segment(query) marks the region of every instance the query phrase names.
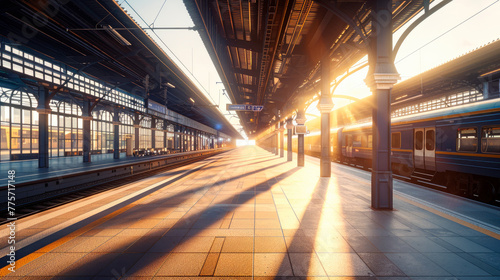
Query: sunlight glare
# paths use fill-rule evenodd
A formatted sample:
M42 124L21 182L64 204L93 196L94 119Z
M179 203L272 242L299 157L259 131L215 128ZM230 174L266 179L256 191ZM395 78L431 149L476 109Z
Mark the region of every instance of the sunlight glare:
M247 140L238 139L236 142L237 147L244 146L251 146L255 145L255 140L251 140L245 139Z

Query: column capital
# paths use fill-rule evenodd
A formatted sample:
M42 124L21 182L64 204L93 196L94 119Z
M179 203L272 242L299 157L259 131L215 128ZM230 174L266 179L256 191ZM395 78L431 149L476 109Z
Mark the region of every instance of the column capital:
M297 116L297 118L295 120L298 126L299 125L304 125L307 120L306 118L302 116L302 117Z
M36 110L38 113L39 114L48 114L52 113L52 110L49 108L36 108Z
M369 77L368 77L364 80L368 87L373 91L373 90L382 89L392 89L393 85L399 80L401 79L400 74L396 72L394 73L375 73Z
M141 125L139 124L134 124L133 127L136 128L141 128Z
M334 106L333 102L330 101L330 103L326 102L322 102L322 100L320 100L320 101L317 106L317 107L321 114L328 113L329 113L333 110Z
M81 116L82 120L93 120L93 117L91 116Z
M112 121L113 125L121 125L121 122L117 121L113 121L113 123Z

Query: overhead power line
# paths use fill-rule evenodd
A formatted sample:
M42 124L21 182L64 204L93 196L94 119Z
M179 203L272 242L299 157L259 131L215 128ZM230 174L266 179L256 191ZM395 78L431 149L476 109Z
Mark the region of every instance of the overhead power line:
M500 1L500 0L497 0L492 3L474 14L456 25L451 28L438 36L430 41L423 45L404 57L397 61L396 63L398 63L402 61L412 55L426 46L440 38L446 34L450 32L459 26L463 24L471 19L484 11L493 5Z

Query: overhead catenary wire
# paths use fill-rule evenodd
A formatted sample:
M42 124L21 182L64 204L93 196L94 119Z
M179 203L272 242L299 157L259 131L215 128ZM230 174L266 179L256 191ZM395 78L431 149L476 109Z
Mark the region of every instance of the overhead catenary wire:
M184 68L187 72L189 72L194 80L198 83L199 87L205 91L208 95L214 104L216 104L214 100L206 89L201 83L193 74L193 73L189 71L188 67L184 64L168 46L160 36L156 33L154 29L150 29L156 36L164 46L176 59ZM150 26L147 22L131 4L126 0L124 0L123 4L124 3L126 3L133 11L143 22L146 26Z
M164 0L164 1L159 10L155 18L151 24L152 25L149 25L154 27L154 24L162 10L167 0Z
M450 32L458 27L476 16L500 1L500 0L496 0L484 8L477 12L461 22L449 29L435 38L423 45L413 51L396 62L394 63L398 63L402 61L419 51L423 48Z

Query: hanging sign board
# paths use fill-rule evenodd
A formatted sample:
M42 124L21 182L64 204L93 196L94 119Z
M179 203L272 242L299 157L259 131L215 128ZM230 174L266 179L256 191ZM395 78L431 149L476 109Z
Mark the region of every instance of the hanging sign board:
M262 111L262 110L264 106L262 105L256 105L238 104L226 104L226 110L229 111L231 110L236 111Z

